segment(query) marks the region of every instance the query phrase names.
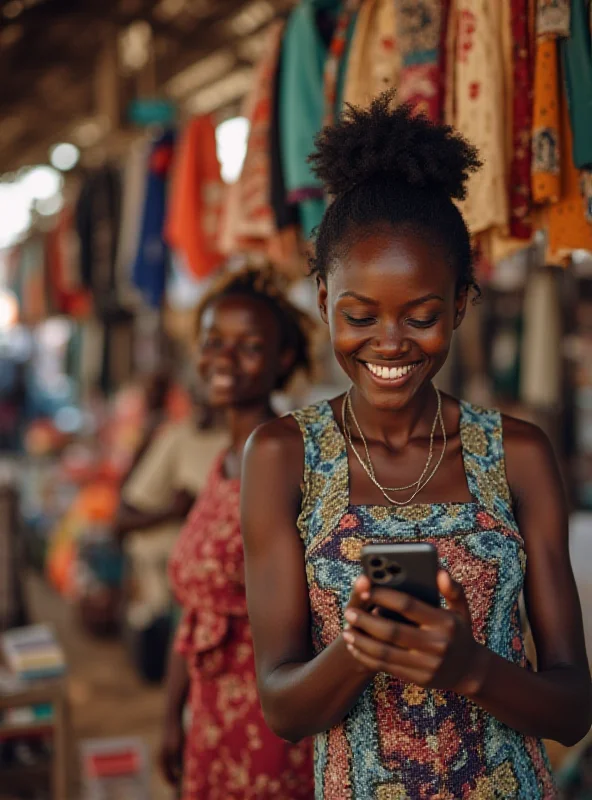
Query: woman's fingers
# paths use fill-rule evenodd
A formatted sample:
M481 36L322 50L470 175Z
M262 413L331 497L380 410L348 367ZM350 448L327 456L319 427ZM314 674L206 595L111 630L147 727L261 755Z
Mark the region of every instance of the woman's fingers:
M377 640L408 650L416 650L441 656L446 649L447 639L437 628L418 628L404 622L398 622L372 613L368 613L360 609L348 609L345 614L346 620L354 629L352 633L362 631Z
M420 669L433 672L437 669L442 659L438 655L423 651L403 649L382 640L376 639L363 633L358 629L351 629L344 632L344 637L346 644L358 650L367 656L390 666Z
M404 664L390 658L386 660L382 657L383 653L372 651L373 640L369 640L369 644L358 639L356 644L347 644L348 650L356 661L372 673L383 672L404 681L421 685L427 685L433 677L433 669L416 661ZM413 654L407 653L408 658Z
M366 576L360 576L354 583L352 593L348 604L348 608L366 608L370 598L371 588L371 584L369 580Z
M419 600L408 594L389 589L380 588L371 591L371 603L384 609L394 611L420 626L437 626L446 614L442 609L433 607Z

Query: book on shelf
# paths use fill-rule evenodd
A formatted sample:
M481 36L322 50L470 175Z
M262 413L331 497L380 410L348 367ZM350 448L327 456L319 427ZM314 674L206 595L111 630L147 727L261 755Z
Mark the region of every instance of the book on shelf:
M42 624L9 630L0 636L0 643L6 664L12 672L24 681L40 680L60 677L66 673L66 662L64 653L56 638L54 631L49 625Z

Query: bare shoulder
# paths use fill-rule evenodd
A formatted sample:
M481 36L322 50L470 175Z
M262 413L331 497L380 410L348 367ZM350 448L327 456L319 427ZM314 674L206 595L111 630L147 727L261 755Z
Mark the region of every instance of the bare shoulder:
M535 424L509 416L503 415L502 420L503 424L504 446L507 476L513 496L518 500L537 496L542 492L549 491L555 496L562 491L562 482L556 458L550 441L546 434Z
M292 416L288 415L272 420L257 428L250 436L245 449L245 469L258 474L265 475L270 485L276 485L280 482L299 491L302 480L304 468L304 444L303 437L298 424Z

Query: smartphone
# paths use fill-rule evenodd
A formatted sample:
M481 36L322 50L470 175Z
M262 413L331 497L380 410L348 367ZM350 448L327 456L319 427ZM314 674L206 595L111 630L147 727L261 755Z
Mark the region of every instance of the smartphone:
M408 594L421 601L435 607L440 606L440 597L437 585L438 557L436 547L426 543L402 543L400 544L377 544L367 545L362 548L361 560L364 573L375 587L395 589ZM409 620L397 613L380 607L379 614L397 621L412 624Z

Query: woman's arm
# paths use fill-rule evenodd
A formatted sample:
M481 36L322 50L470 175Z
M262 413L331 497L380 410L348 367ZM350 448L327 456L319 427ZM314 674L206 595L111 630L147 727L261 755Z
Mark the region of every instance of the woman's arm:
M569 558L567 514L560 476L548 440L537 428L515 420L507 420L505 427L507 473L515 504L515 512L527 550L526 601L537 650L538 673L534 673L515 665L476 643L472 636L468 607L461 590L444 573L439 579L441 592L447 598L450 610L432 609L406 595L387 590L372 591L371 598L376 604L397 611L416 623L416 629L357 611L349 620L353 628L344 634L353 655L367 668L427 686L454 690L470 698L505 724L525 734L555 740L571 746L585 736L592 722L591 682L585 648L581 611Z
M247 598L255 648L259 691L266 722L275 733L285 739L295 741L328 729L343 719L372 677L348 652L341 634L319 656L313 657L310 635L310 615L303 547L296 525L299 508L304 455L302 437L296 424L291 418L283 418L267 424L253 434L246 447L243 463L241 524L244 538ZM361 606L364 601L356 597L352 602Z
M166 507L153 511L145 511L124 503L120 504L114 523L115 534L121 537L130 532L134 531L145 530L164 523L181 521L185 519L195 501L194 497L188 492L183 490L176 493L172 502Z
M181 778L184 740L183 723L183 713L189 692L189 676L185 657L172 646L169 657L165 688L165 710L162 741L160 749L159 759L161 770L167 782L171 785L177 786Z

